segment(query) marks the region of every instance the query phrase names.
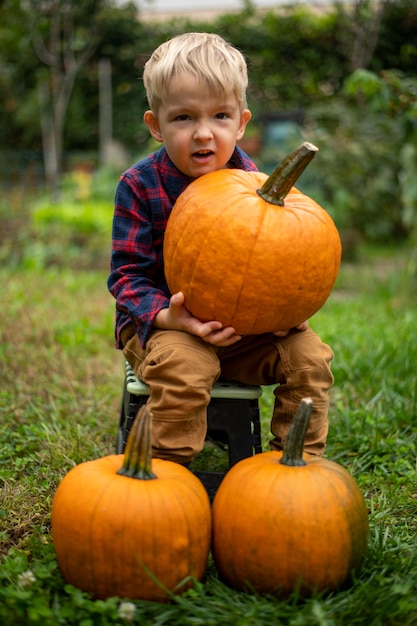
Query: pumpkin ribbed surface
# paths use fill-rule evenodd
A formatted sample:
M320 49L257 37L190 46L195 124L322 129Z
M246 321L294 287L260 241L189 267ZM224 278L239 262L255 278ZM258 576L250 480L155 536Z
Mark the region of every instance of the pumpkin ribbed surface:
M292 328L312 316L324 303L330 294L339 270L341 251L340 238L331 217L316 202L293 187L286 197L284 206L275 206L258 195L257 191L268 178L264 173L226 169L207 174L193 181L178 198L168 221L164 244L165 275L172 294L182 290L185 296L185 305L192 314L204 321L219 320L225 325L232 325L239 334L256 334Z
M266 452L241 461L232 468L221 483L213 502L213 529L212 548L215 563L223 579L235 588L287 596L296 591L302 596L325 590L335 590L348 580L352 573L358 571L366 554L369 528L367 511L362 493L352 476L339 464L303 453L303 446L313 406L311 398L303 398L291 423L284 445L284 452Z
M259 593L273 593L286 597L296 590L302 595L310 595L313 591L334 590L346 582L353 571L358 571L367 550L368 530L368 516L362 493L351 475L342 466L327 460L303 455L307 465L299 467L288 467L279 463L283 453L267 452L242 461L231 469L222 482L213 502L213 536L212 545L214 560L221 576L229 584L239 590L253 590Z
M188 575L200 580L205 570L210 541L210 508L207 495L200 481L187 470L175 463L155 459L151 465L158 479L143 481L117 475L123 461L123 455L114 455L78 465L67 474L61 483L54 499L52 516L54 544L62 574L67 582L100 598L115 596L161 601L167 595L153 577L173 592ZM182 591L189 586L190 582L177 591Z
M180 593L192 585L190 578L201 579L205 571L210 546L211 526L211 512L207 492L198 478L180 464L151 458L150 415L143 406L133 425L124 455L112 455L78 465L63 478L56 492L52 509L52 536L59 566L65 581L101 599L114 596L136 599L165 601L171 593Z

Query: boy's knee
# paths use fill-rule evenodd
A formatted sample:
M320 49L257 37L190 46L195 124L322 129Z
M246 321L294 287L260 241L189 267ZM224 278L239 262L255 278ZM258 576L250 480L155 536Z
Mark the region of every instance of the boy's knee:
M278 344L278 348L281 359L280 366L283 370L287 380L297 380L298 385L304 384L317 386L323 389L327 389L331 387L334 381L330 365L334 355L332 349L320 339L320 337L309 328L305 331L299 331L293 334Z

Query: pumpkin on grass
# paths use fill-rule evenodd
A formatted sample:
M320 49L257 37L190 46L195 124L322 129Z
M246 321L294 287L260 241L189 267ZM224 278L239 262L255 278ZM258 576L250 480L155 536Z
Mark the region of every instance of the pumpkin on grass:
M80 464L71 470L60 483L53 502L52 515L52 534L59 567L66 581L99 599L115 596L137 599L165 601L171 592L180 593L192 585L192 578L200 580L205 572L210 545L211 515L208 495L200 480L184 467L176 463L151 458L150 413L142 406L133 425L124 455L113 455Z
M292 423L285 443L284 452L265 452L241 461L226 474L214 498L212 514L213 521L212 548L215 563L223 580L236 589L274 594L286 597L297 591L302 597L326 590L335 590L348 581L352 573L359 570L367 550L369 529L367 511L362 493L352 476L340 464L303 453L303 444L312 406L312 399L303 399Z
M313 315L327 300L338 274L341 256L340 237L333 221L327 212L309 197L299 192L293 185L318 149L307 141L286 158L268 178L266 174L235 169L223 169L203 175L192 182L178 198L168 220L164 241L164 260L165 274L171 294L182 290L185 296L185 306L195 316L204 321L215 320L234 327L238 334L257 334L289 329L296 326Z

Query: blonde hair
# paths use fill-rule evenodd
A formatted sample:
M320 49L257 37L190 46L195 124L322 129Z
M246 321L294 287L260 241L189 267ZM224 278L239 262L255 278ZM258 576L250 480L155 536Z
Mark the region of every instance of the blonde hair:
M246 96L246 91L248 83L247 66L242 53L218 35L209 33L195 33L191 32L177 36L160 45L153 53L145 65L143 79L150 108L156 113L162 102L166 101L170 81L172 77L189 73L202 82L215 94L221 95L234 93L240 104L241 110L247 107Z

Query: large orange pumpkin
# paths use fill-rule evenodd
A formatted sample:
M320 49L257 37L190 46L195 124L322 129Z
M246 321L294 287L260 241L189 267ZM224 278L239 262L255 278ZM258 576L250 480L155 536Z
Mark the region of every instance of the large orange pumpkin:
M330 294L338 273L341 255L341 245L339 235L332 219L316 202L292 186L317 149L306 142L284 160L269 179L266 174L235 169L224 169L207 174L193 181L177 199L167 224L164 243L165 276L172 294L182 290L185 296L185 305L193 315L205 321L216 320L234 327L239 334L255 334L289 329L309 318L322 306Z
M312 404L311 399L304 399L292 423L285 445L284 453L266 452L241 461L226 474L214 498L212 548L215 563L223 580L238 590L249 590L286 597L296 591L303 596L326 590L335 590L348 581L352 573L359 570L367 550L368 538L368 515L363 496L355 480L342 466L332 461L302 453L303 443Z
M98 598L117 596L138 599L165 601L170 592L180 593L191 585L190 577L201 579L205 571L210 545L211 517L210 504L205 488L196 476L179 464L158 459L151 460L149 414L144 406L135 421L127 445L125 455L112 455L78 465L69 472L60 483L53 502L52 517L52 534L59 567L66 581Z

